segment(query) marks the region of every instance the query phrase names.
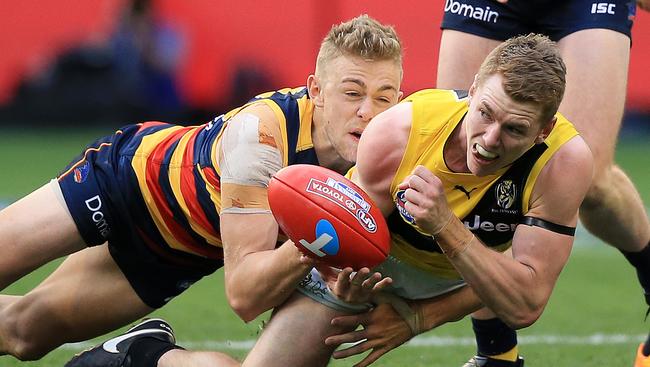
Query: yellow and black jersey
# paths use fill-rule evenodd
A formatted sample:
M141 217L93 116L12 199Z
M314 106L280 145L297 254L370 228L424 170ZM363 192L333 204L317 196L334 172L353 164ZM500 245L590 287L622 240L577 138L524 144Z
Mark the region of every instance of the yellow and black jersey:
M142 236L150 239L155 244L162 242L170 248L210 258L222 258L219 222L222 200L220 190L220 172L217 156L217 146L224 130L233 117L246 106L256 103L263 103L271 107L279 123L283 141L283 165L289 165L299 163L318 164L311 140L311 123L313 106L304 87L261 94L243 106L218 117L205 125L184 127L154 122L143 123L122 147L119 154L124 158L120 161L120 169L128 174L134 198L130 211L137 213L133 218Z
M406 98L405 102L411 103L413 116L411 129L404 155L391 185L391 193L397 209L389 216L388 221L393 240L392 255L415 266L444 278L455 279L460 277L431 236L421 232L411 216L404 208L404 190L398 190L397 186L408 176L417 165L423 165L441 179L450 208L484 244L499 251L504 251L510 247L515 229L529 209L530 196L538 175L552 156L562 145L575 136L577 132L571 123L559 114L554 128L543 144L535 145L514 163L492 175L480 177L467 173L452 172L447 166L443 157L444 147L453 131L462 120L468 109L466 92L446 90L423 90Z

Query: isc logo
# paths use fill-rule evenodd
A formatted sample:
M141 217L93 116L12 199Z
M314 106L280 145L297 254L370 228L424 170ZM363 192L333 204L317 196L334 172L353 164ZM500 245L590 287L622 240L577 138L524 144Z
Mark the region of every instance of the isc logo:
M608 3L593 3L591 9L591 13L594 14L615 14L614 7L615 9L616 4Z
M339 241L338 236L334 228L330 222L324 219L320 219L316 225L316 240L310 243L303 239L299 240L299 243L304 247L316 255L320 257L327 255L337 255L339 248Z

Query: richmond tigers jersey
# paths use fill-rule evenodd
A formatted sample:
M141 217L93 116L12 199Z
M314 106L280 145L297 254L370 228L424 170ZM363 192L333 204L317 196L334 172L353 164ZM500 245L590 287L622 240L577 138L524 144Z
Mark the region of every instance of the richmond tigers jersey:
M510 247L515 229L527 212L531 193L539 173L557 150L578 133L569 121L559 114L554 128L543 144L536 145L511 165L490 176L478 177L468 173L453 173L447 166L443 157L443 147L467 111L467 93L463 91L437 90L423 90L412 95L404 101L412 103L413 121L404 156L391 185L391 193L397 209L387 218L393 241L392 255L415 266L444 278L455 279L460 277L431 236L422 233L404 206L404 190L398 190L397 186L418 165L425 166L441 179L450 208L484 244L499 251L504 251Z
M136 134L121 151L122 156L132 156L128 166L132 181L137 182L137 187L142 200L132 200L147 208L133 208L135 212L148 214L133 217L142 236L155 239L160 238L171 248L210 258L222 258L219 224L219 214L222 209L221 184L218 147L224 132L233 119L244 107L257 103L263 103L271 108L279 125L275 127L281 136L273 138L280 140L281 144L270 144L279 149L283 166L299 163L318 164L311 140L311 123L313 107L305 88L279 90L259 95L243 106L218 117L205 125L185 127L154 122L143 123ZM266 137L259 134L259 144L266 144Z

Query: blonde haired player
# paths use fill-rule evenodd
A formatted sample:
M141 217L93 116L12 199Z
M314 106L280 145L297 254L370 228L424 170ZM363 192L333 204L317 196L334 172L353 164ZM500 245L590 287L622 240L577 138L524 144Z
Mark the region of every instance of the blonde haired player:
M266 185L272 174L283 166L298 163L318 164L344 173L354 163L359 137L372 117L398 102L401 95L402 62L401 45L394 30L364 15L333 27L325 40L317 72L307 78L307 86L259 95L243 106L202 125L187 127L157 122L129 125L91 144L54 180L0 212L0 251L5 254L0 261L0 283L3 287L54 258L70 255L51 276L24 296L0 296L0 352L25 360L38 359L61 344L91 338L125 325L159 308L206 275L225 265L227 297L232 307L245 321L283 302L312 266L310 260L302 258L293 244L278 244L278 227L267 206ZM108 364L120 363L126 356L121 344L108 343L103 350ZM149 353L160 353L154 347L142 346ZM168 337L167 330L157 334Z

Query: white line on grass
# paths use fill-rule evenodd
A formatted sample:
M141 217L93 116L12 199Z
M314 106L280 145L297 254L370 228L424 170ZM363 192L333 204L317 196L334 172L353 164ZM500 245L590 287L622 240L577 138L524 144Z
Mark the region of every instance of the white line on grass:
M642 342L648 336L641 334L637 335L623 334L607 334L597 333L595 334L582 336L572 335L540 335L518 336L519 343L525 345L539 344L554 345L607 345ZM470 346L475 345L475 341L473 337L445 337L431 336L427 337L419 336L406 343L406 347L437 347L460 346ZM180 345L188 349L226 350L248 350L253 347L255 340L226 341L212 340L205 340L203 341L195 341L179 342ZM91 343L87 342L65 344L59 349L78 350L86 349L93 346Z

